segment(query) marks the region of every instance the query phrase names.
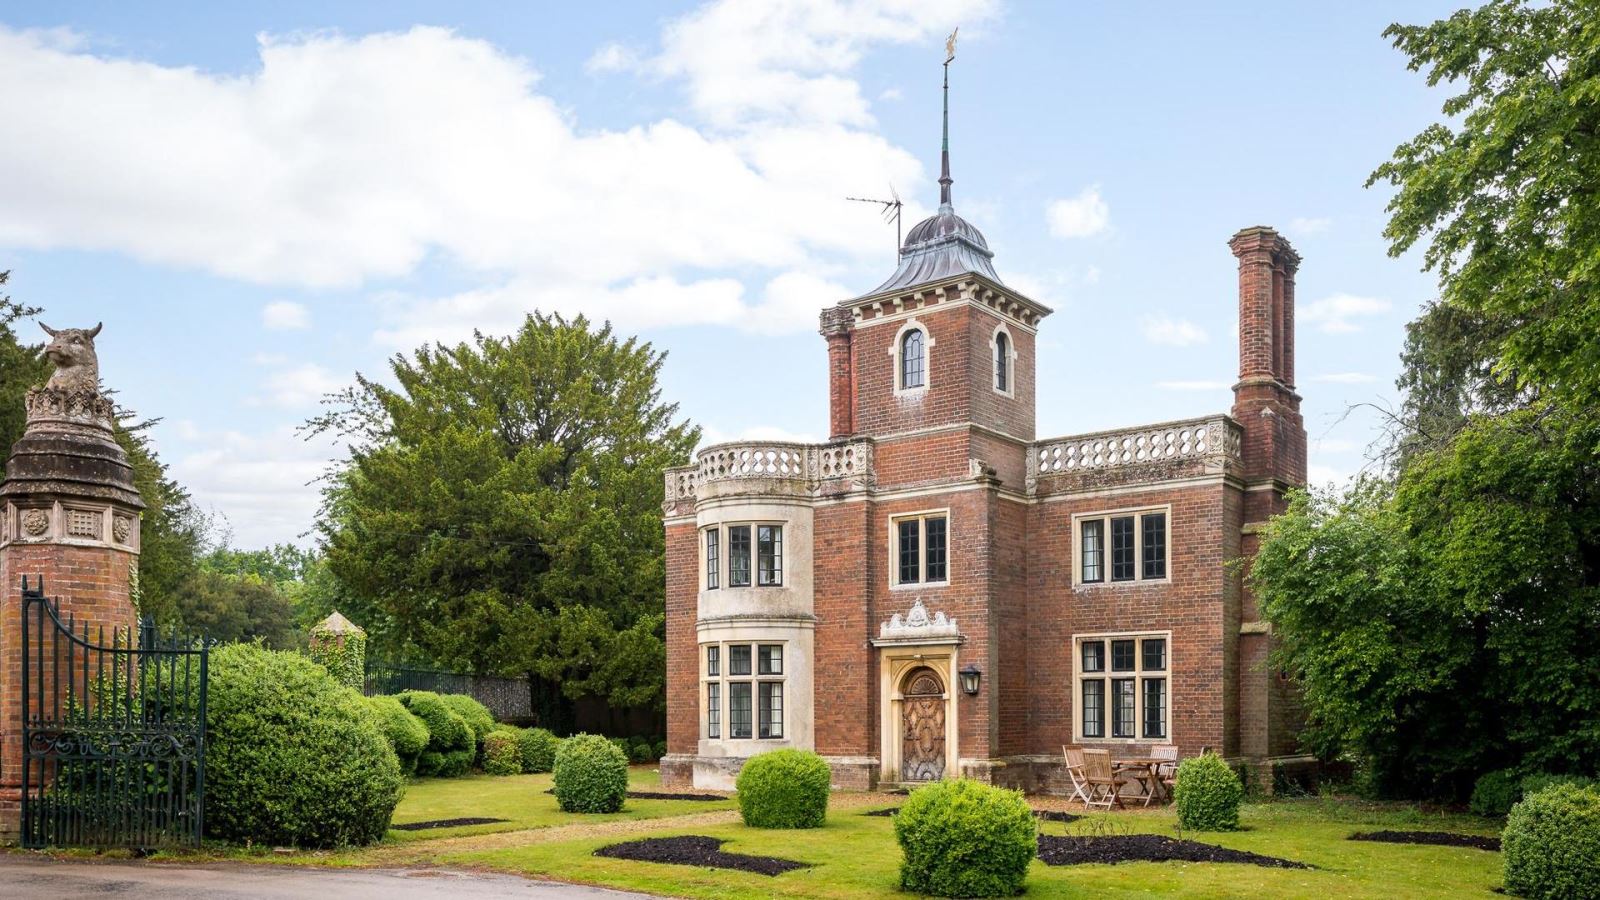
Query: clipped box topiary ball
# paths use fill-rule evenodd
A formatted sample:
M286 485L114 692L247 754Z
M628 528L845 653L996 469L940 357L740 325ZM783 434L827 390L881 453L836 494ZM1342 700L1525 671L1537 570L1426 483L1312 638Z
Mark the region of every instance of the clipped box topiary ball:
M516 731L501 725L501 729L489 733L484 739L483 768L488 775L505 776L520 774L522 767L519 742L520 734Z
M419 754L426 748L429 738L428 727L393 696L373 696L365 700L373 712L383 733L398 757L403 774L410 775L415 773Z
M902 890L943 897L995 897L1021 894L1029 866L1037 851L1037 822L1021 793L964 779L938 782L914 790L894 818L894 831L904 855L900 869Z
M1181 761L1178 767L1174 792L1174 805L1181 828L1202 831L1230 831L1238 828L1240 806L1243 799L1243 788L1233 769L1220 757L1211 752Z
M746 761L736 781L737 796L743 821L749 827L783 829L822 827L825 819L830 791L831 772L826 762L814 752L792 749L782 749L757 755Z
M1469 809L1473 814L1486 817L1496 817L1505 816L1521 795L1520 780L1514 769L1503 769L1486 773L1477 779L1469 801Z
M522 771L529 774L550 772L553 768L556 751L561 740L545 728L536 728L524 729L519 737Z
M553 766L554 793L561 809L568 812L611 813L621 810L625 798L628 780L628 763L626 755L610 740L596 735L578 734L562 741L556 753Z
M475 744L480 745L488 734L497 728L497 724L493 716L486 706L469 695L459 694L440 694L439 698L445 706L463 718L471 730Z
M211 651L207 711L205 822L207 833L233 842L322 848L371 843L383 837L405 786L398 760L370 708L358 692L340 683L323 667L296 653L271 651L255 644L233 644Z
M1502 836L1505 888L1511 893L1524 898L1586 900L1600 899L1600 789L1558 784L1528 795L1511 809Z

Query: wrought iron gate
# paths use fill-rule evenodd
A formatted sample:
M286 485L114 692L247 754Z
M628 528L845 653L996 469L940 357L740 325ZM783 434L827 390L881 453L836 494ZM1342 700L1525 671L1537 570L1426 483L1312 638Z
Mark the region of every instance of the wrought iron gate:
M208 650L205 641L172 634L162 635L148 618L137 627L95 627L60 618L58 605L45 597L42 579L33 585L24 577L22 611L22 844L27 847L63 846L146 849L198 846L203 828L205 721Z

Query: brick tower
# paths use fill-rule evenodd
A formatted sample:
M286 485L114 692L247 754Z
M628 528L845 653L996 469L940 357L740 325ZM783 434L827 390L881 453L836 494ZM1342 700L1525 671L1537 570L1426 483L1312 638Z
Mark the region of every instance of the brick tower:
M45 354L58 367L46 385L28 392L26 431L12 449L0 489L0 838L19 833L21 766L21 592L22 578L42 579L46 593L59 600L60 614L92 629L135 626L137 615L129 588L138 558L140 513L144 505L133 483L133 470L113 435L114 404L100 391L94 341L101 326L90 329L48 330L53 339Z

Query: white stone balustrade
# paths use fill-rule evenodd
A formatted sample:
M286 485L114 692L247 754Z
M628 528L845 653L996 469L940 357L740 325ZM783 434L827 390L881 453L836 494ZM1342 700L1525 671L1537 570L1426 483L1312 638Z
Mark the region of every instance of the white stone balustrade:
M1242 428L1226 416L1215 416L1135 428L1044 440L1036 443L1029 454L1029 478L1040 478L1089 470L1100 470L1177 460L1194 459L1221 464L1236 464L1241 460Z
M715 445L701 450L694 465L666 470L665 501L667 505L695 499L701 486L713 482L740 479L776 479L792 481L816 488L826 482L846 480L867 481L872 474L872 445L869 440L817 445L770 441L766 442L734 442Z

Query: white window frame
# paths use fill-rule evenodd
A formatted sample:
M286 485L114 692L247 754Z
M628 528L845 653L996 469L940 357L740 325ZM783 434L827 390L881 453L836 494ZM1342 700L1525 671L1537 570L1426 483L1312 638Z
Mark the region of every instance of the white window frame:
M709 641L699 643L701 689L700 735L706 740L783 742L789 739L792 698L788 684L793 665L794 643L789 640L749 639ZM732 706L732 688L734 684L749 684L751 693L750 736L736 738L733 733ZM761 736L763 708L761 701L763 684L779 684L781 710L777 722L779 734L768 737ZM775 646L779 648L781 672L761 674L761 648ZM732 647L749 647L750 653L750 674L732 674ZM710 734L711 709L709 699L714 684L717 688L718 702L717 714L719 733L716 737ZM718 674L709 674L708 648L717 647Z
M788 523L782 521L752 520L723 522L701 528L702 535L717 534L718 555L717 560L716 587L712 587L707 548L708 538L703 537L700 555L702 591L729 589L783 588L786 583L789 552L785 544L784 532ZM750 527L750 563L748 584L734 585L731 580L732 548L728 533L729 528ZM776 571L776 582L772 584L761 583L759 530L762 526L778 529Z
M991 334L988 344L990 349L989 355L992 369L991 376L991 388L994 393L1014 399L1017 380L1017 362L1019 358L1015 337L1004 323L999 323ZM997 364L999 359L999 337L1002 333L1005 337L1008 349L1007 359L1008 363L1007 380L1007 388L1003 390L998 386L999 373Z
M1073 514L1072 520L1072 583L1075 588L1096 588L1146 584L1168 584L1172 582L1173 564L1173 519L1171 505L1166 504ZM1135 570L1133 579L1113 581L1111 577L1111 519L1130 517L1135 518ZM1144 578L1144 536L1143 517L1148 514L1160 514L1164 516L1165 574L1159 578ZM1083 522L1102 519L1102 578L1097 581L1083 581L1083 545L1082 540Z
M1115 743L1124 744L1151 743L1166 744L1172 741L1173 719L1172 714L1176 706L1174 694L1174 646L1171 630L1091 633L1074 635L1069 648L1073 658L1071 687L1072 731L1075 741L1082 743ZM1135 682L1134 733L1133 737L1114 737L1114 707L1111 687L1113 679L1130 678ZM1159 678L1165 681L1165 734L1159 737L1144 737L1145 697L1145 680ZM1100 679L1105 685L1102 695L1104 734L1100 736L1085 736L1082 696L1083 681ZM1112 672L1111 641L1135 640L1135 669L1130 672ZM1144 639L1161 639L1165 641L1165 667L1161 671L1144 669L1143 644ZM1097 672L1083 672L1082 644L1096 641L1104 642L1103 670Z
M891 588L910 590L926 587L944 587L950 584L953 565L953 522L949 507L894 514L888 516L888 559L889 581ZM931 518L943 518L945 522L945 576L943 580L929 582L926 578L927 558L925 521ZM918 520L918 566L919 580L915 582L901 582L899 568L899 523L911 520Z
M905 321L895 334L887 351L893 362L892 380L893 392L895 396L922 394L931 388L933 370L932 365L933 349L936 343L930 329L914 315ZM921 385L908 388L902 386L902 348L905 336L910 330L920 330L923 336L923 380Z

